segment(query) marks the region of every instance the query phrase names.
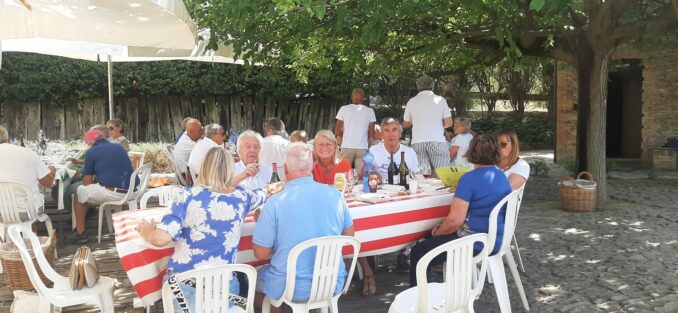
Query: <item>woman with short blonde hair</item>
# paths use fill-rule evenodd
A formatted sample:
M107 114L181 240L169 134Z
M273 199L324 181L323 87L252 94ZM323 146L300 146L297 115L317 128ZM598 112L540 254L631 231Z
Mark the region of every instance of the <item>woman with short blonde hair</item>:
M340 159L337 142L336 138L332 132L328 130L321 130L316 133L314 141L314 149L315 163L313 167L313 176L315 181L320 183L332 185L334 184L334 176L338 173L346 173L348 178L348 174L351 170L351 164L345 159Z
M214 147L209 150L202 163L196 182L199 186L209 188L213 191L228 192L232 191L231 182L233 178L233 174L234 160L228 150L222 147Z

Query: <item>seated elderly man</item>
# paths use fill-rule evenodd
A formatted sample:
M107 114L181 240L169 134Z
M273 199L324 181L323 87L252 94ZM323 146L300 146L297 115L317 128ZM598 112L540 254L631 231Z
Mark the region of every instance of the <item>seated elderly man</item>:
M174 162L180 162L186 164L188 164L191 152L193 149L197 141L203 137L203 131L201 123L198 119L191 118L186 121L185 128L185 132L181 136L177 142L174 148L173 154Z
M260 269L258 277L256 303L261 304L264 294L272 299L280 298L286 285L287 260L290 250L300 243L317 237L343 235L354 236L353 222L346 203L341 193L331 186L315 182L312 177L313 159L313 152L305 143L291 143L286 150L284 168L288 182L283 191L270 197L260 214L253 235L253 252L258 259L271 259L270 264ZM315 255L305 253L300 255L297 263L296 282L293 300L302 301L309 298ZM343 262L340 262L340 272L337 279L335 294L342 290L347 274ZM272 307L272 312L280 312L279 308ZM301 224L310 227L300 227Z
M98 126L84 134L85 140L90 146L85 155L84 165L82 171L82 185L77 188L74 206L76 221L75 238L78 243L87 242L85 234L85 224L88 205L97 205L107 201L120 200L125 196L129 187L130 178L133 173L132 165L127 153L121 145L109 142L98 128Z
M27 208L25 203L20 203L18 208L21 216L25 214L28 219L27 209L39 211L43 206L44 202L44 198L38 187L38 184L47 187L51 187L55 177L55 168L51 166L47 166L34 151L27 148L10 144L8 132L5 128L0 126L0 155L2 159L0 162L0 182L8 182L21 184L30 188L32 192L33 200L35 207L31 208Z
M196 176L199 172L204 158L207 153L212 147L219 146L223 147L225 140L225 134L224 129L221 125L214 123L206 126L204 130L205 137L197 142L190 154L188 165L192 174Z
M272 166L273 162L278 164L277 172L280 179L284 179L284 173L283 166L285 149L290 142L290 141L284 138L282 134L285 134L285 127L283 121L277 118L269 118L264 124L264 132L266 136L263 140L260 155L260 163Z
M400 144L400 140L402 132L402 127L399 121L395 118L387 117L382 120L381 124L381 134L382 142L371 147L370 151L374 156L374 163L376 170L382 177L386 181L391 156L393 156L394 162L399 166L401 162L401 152L405 152L405 161L411 173L419 171L419 166L417 156L414 150L407 146Z
M234 169L234 177L232 181L233 186L238 185L248 190L260 188L264 187L271 180L272 170L271 166L259 163L259 159L263 138L257 133L251 130L247 130L239 135L237 142L237 149L240 161L235 164Z

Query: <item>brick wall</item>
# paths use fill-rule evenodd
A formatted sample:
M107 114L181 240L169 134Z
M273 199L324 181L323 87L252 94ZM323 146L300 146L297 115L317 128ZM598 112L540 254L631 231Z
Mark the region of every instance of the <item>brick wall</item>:
M576 149L577 99L577 81L576 72L574 68L562 62L558 62L556 82L556 112L556 148L555 155L557 163L569 159L575 158Z
M644 165L649 166L652 160L651 149L663 145L668 137L678 137L678 58L675 53L678 49L678 38L646 53L631 49L619 49L613 57L619 59L638 58L642 59L643 70L642 97L642 140L641 145L642 153L641 158ZM556 161L561 162L565 159L574 157L576 152L576 122L577 82L574 68L559 61L556 84L557 91L556 146Z

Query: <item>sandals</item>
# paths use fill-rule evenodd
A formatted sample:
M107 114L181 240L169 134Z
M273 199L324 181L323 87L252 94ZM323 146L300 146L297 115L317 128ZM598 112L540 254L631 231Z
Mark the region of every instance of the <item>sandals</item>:
M371 276L364 276L363 279L363 284L364 284L362 292L362 296L364 297L368 297L372 296L376 294L376 282L373 275L369 275Z

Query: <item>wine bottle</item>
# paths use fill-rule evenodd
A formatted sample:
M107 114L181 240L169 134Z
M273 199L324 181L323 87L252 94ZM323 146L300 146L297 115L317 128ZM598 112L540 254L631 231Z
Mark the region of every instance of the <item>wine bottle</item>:
M401 150L401 162L399 168L399 178L400 180L399 185L403 186L407 189L409 188L407 182L407 178L409 175L409 169L405 161L405 152Z
M269 182L270 184L280 182L280 179L277 172L277 163L272 163L272 171L271 178Z
M186 186L190 188L191 186L192 188L194 181L193 183L193 178L192 174L190 170L190 168L187 168L185 173L184 174L185 176Z
M397 184L396 179L397 179L399 174L399 170L394 161L394 156L392 153L390 156L390 162L387 170L388 174L388 184L392 185Z

